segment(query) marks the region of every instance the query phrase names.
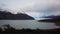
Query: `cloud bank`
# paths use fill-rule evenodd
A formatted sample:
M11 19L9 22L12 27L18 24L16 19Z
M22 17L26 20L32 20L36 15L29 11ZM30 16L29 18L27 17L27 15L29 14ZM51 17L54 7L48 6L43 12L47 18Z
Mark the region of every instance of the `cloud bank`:
M60 15L60 0L0 0L0 8L5 10L9 10L11 12L16 14L18 12L23 12L23 11L27 13L29 15L35 17L38 17L51 15ZM35 16L35 15L36 15L37 16Z

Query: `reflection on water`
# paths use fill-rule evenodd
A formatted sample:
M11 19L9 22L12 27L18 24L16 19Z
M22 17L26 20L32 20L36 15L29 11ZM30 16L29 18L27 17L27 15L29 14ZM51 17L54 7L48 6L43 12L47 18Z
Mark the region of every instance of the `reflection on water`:
M9 24L14 27L19 29L23 28L27 28L36 29L36 28L43 29L50 29L55 28L59 28L60 26L57 26L53 23L49 23L41 22L37 22L37 20L0 20L0 26L5 24Z

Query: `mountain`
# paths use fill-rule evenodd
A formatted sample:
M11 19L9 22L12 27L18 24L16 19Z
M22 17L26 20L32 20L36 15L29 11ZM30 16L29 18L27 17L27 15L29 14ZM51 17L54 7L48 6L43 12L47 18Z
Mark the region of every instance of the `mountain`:
M53 15L49 16L45 16L42 18L60 18L60 15L55 16Z
M49 16L45 16L41 18L52 18L50 19L46 19L40 20L38 21L49 22L60 22L60 15L55 16L53 15Z
M21 13L15 14L9 13L11 12L4 11L0 11L0 20L34 20L34 18L26 14Z
M54 23L58 26L60 26L60 17L56 18L48 19L38 20L38 22L45 22L50 23Z
M50 19L47 19L39 20L39 22L60 22L60 18L54 18Z

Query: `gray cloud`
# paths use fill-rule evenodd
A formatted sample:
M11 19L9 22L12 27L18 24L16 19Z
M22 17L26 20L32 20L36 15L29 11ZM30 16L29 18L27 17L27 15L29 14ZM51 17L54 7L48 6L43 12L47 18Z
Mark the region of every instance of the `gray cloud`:
M0 0L0 8L2 8L3 10L9 10L10 12L12 12L12 13L22 12L22 10L28 14L31 15L34 13L34 15L33 16L35 17L34 15L36 15L36 17L45 16L45 15L60 15L60 0ZM37 13L36 12L37 12ZM35 13L36 13L36 14ZM40 14L39 14L40 13ZM37 14L37 15L36 15ZM37 16L38 15L38 16Z

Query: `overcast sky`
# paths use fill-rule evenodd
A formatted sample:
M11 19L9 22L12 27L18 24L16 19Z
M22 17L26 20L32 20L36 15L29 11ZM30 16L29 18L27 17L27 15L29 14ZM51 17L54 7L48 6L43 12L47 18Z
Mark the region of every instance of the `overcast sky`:
M36 18L37 17L38 18L42 16L48 16L48 15L60 15L60 0L0 0L0 8L4 10L8 10L13 13L16 14L17 12L23 12L24 13L25 12L27 14L31 16ZM24 11L24 12L23 11Z

